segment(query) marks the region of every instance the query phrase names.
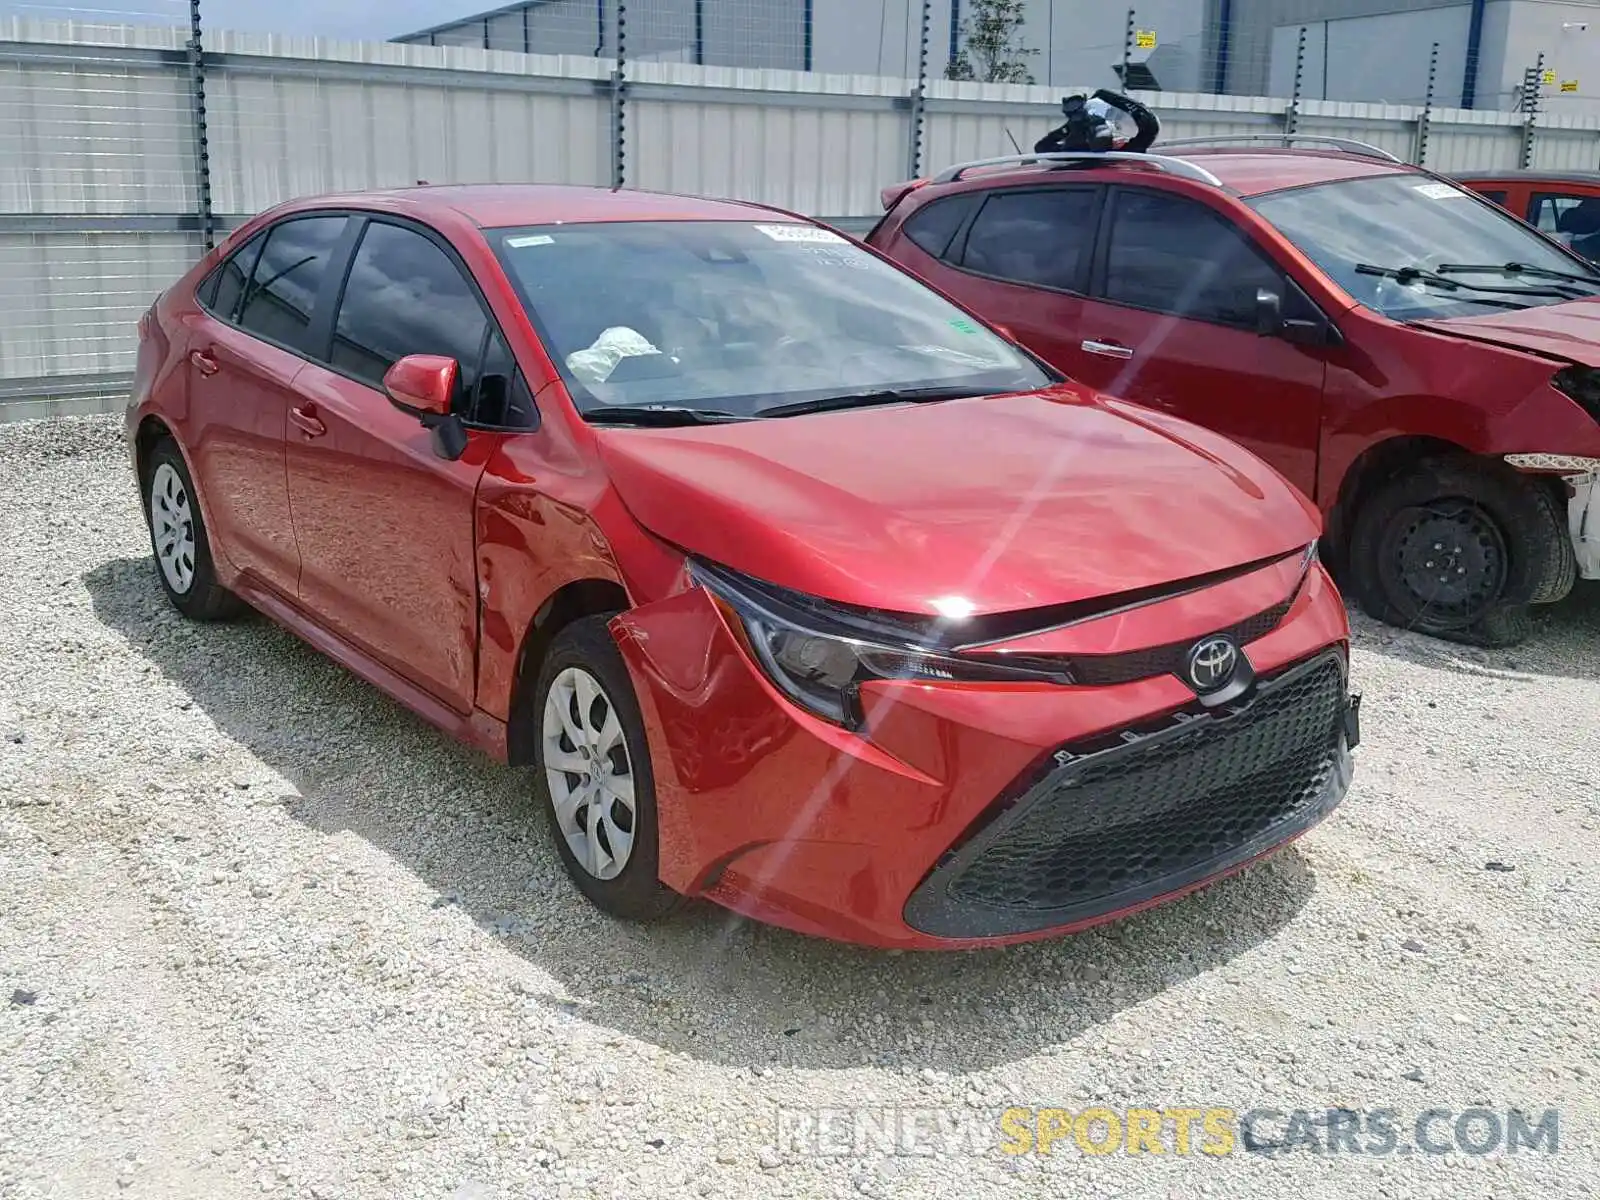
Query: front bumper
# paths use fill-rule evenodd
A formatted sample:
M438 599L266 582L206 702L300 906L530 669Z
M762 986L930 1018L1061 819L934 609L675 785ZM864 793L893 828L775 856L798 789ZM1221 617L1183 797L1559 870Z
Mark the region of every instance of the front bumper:
M1345 682L1346 618L1342 602L1321 568L1315 566L1282 621L1244 648L1262 684L1240 713L1195 717L1195 695L1172 674L1108 686L880 684L862 694L873 732L870 740L811 717L782 698L748 658L705 591L699 587L625 613L613 625L635 686L650 742L659 820L661 879L679 892L702 896L756 919L815 935L884 947L953 948L1031 940L1071 932L1195 888L1247 864L1306 830L1335 806L1348 786L1356 720ZM994 896L992 882L1059 871L1055 850L1089 863L1096 845L1105 850L1093 882L1066 895ZM1111 763L1134 763L1142 785L1113 795L1105 789ZM1258 787L1286 752L1304 757L1286 788ZM1104 759L1086 750L1154 725L1178 728L1172 736L1144 734ZM1291 704L1286 697L1314 674L1320 690ZM1236 796L1246 791L1257 798L1243 817ZM1285 720L1296 728L1270 746L1269 726L1281 733Z
M1579 576L1586 579L1600 579L1600 472L1591 472L1586 475L1570 477L1566 481L1571 494L1569 501L1569 526L1576 557Z
M1065 926L1132 909L1235 869L1310 828L1335 807L1348 788L1352 771L1350 748L1358 736L1358 704L1348 695L1343 655L1331 650L1260 683L1248 704L1229 712L1181 711L1146 730L1124 730L1097 746L1075 746L1056 751L1043 775L996 807L995 815L941 861L911 896L904 912L908 925L932 936L962 938L1005 936Z

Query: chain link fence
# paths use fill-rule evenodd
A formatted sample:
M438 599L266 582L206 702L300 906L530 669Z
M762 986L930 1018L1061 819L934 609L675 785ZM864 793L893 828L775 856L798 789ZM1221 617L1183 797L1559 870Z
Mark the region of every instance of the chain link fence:
M1499 47L1500 74L1474 62L1454 8L1430 24L1414 13L1274 26L1239 16L1263 7L1215 0L1147 0L1125 9L1065 0L534 0L483 12L442 0L91 0L75 5L0 0L0 417L106 406L123 394L132 365L135 321L153 297L230 228L284 199L323 192L453 182L555 182L658 189L766 202L861 230L871 223L883 185L967 160L1026 149L1059 119L1061 95L1102 86L1132 90L1161 113L1166 137L1314 135L1354 137L1444 171L1528 165L1591 169L1600 163L1600 105L1583 106L1579 29L1545 52L1533 41ZM1509 90L1500 86L1525 49L1532 57Z

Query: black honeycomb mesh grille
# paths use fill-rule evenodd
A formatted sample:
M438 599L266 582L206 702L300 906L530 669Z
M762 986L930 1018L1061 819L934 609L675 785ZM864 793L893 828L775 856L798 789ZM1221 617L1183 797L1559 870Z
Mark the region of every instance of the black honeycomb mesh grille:
M1189 653L1198 638L1187 641L1120 654L1070 656L1071 671L1076 682L1091 686L1110 686L1168 674L1183 677ZM1274 607L1209 636L1225 636L1243 647L1277 628L1292 604L1292 597Z
M1350 762L1342 738L1346 691L1342 660L1326 655L1267 683L1249 706L1224 719L1200 718L1161 733L1073 759L1056 768L947 856L909 900L905 918L915 927L938 936L980 937L1042 929L1121 909L1187 885L1256 855L1318 819L1339 800Z

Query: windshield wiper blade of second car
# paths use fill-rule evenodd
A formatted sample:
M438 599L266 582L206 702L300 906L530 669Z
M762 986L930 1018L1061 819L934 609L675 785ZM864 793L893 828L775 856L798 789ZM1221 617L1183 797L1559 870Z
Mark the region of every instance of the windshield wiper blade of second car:
M588 423L660 427L703 425L744 421L749 417L717 410L668 405L601 405L584 411L583 415Z
M1600 288L1600 275L1587 275L1550 269L1513 261L1500 264L1443 263L1435 268L1436 273L1442 275L1477 273L1499 273L1511 276L1525 275L1540 278L1567 281L1595 288Z
M1390 267L1361 263L1354 268L1357 273L1390 277L1403 284L1421 280L1453 291L1464 289L1494 295L1569 298L1572 289L1555 287L1504 287L1470 283L1442 275L1432 270L1417 266Z
M946 386L929 386L897 389L882 389L775 406L759 410L755 415L761 419L901 403L922 403L971 398L1000 394L1011 389L998 389Z

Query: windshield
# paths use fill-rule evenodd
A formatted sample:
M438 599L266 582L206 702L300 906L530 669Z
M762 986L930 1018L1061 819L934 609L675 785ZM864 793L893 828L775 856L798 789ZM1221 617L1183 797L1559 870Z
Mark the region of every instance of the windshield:
M1398 321L1479 314L1551 304L1600 291L1600 276L1580 261L1565 254L1495 206L1451 185L1417 175L1400 174L1315 185L1261 195L1246 201L1361 304ZM1524 268L1520 271L1504 270L1512 263Z
M704 416L749 417L770 409L862 397L862 403L892 401L885 393L920 393L918 400L1033 390L1056 381L1035 362L908 275L828 229L798 224L675 221L568 224L491 231L490 236L584 415L601 420L609 407L689 409Z

